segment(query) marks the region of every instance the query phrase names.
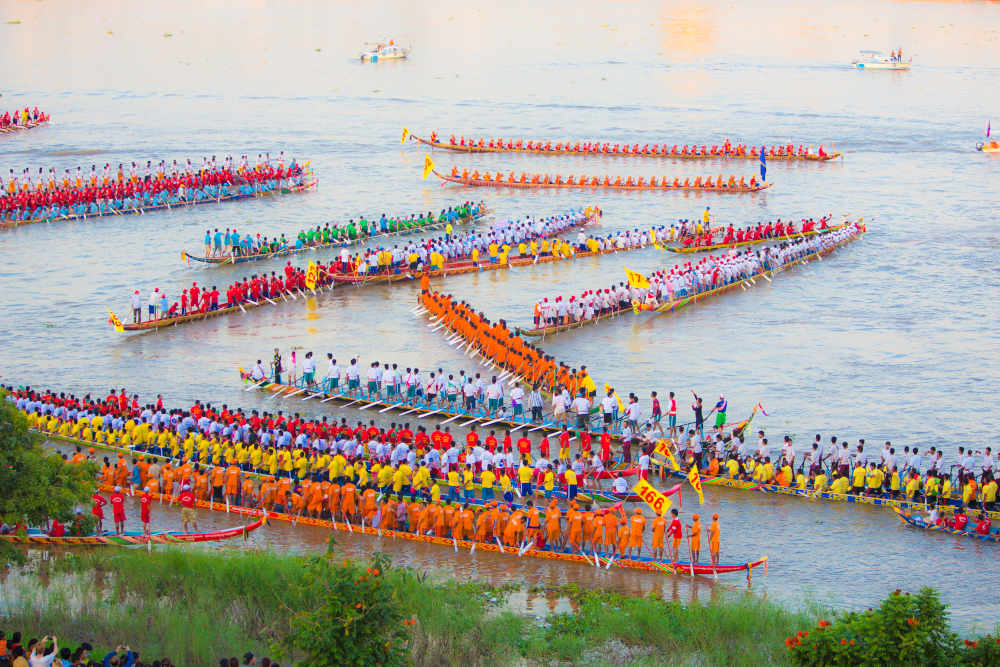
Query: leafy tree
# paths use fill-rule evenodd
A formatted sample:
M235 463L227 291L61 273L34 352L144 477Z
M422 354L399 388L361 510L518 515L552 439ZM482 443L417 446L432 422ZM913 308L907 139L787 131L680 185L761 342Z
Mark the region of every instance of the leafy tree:
M75 508L87 502L94 489L95 467L90 463L68 466L59 454L42 446L43 436L28 432L27 418L0 394L0 520L9 524L24 523L31 525L43 525L49 517L67 522L73 518Z

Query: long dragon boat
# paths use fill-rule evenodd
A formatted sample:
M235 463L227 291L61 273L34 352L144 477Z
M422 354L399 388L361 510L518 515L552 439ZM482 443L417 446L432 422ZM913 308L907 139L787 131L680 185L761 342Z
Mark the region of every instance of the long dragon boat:
M919 511L926 507L925 502L900 498L848 493L843 494L830 491L820 491L776 484L759 482L717 475L699 474L702 485L728 488L743 491L748 491L772 495L791 496L814 501L821 500L835 502L842 502L909 511ZM937 497L936 504L937 508L952 510L962 505L961 499L953 496L945 498ZM1000 519L1000 510L983 510L986 515L995 520ZM671 472L672 477L687 479L689 473L685 470Z
M139 456L149 459L164 462L172 462L176 458L165 454L153 453L137 446L127 447L49 432L43 429L32 428L31 430L43 436L47 439L132 457ZM597 501L613 503L634 502L641 500L637 495L630 493L620 494L598 488L581 487L582 491L578 492L574 499L587 509ZM639 472L633 468L623 468L623 463L619 460L611 471L606 471L602 478L606 479L616 475L634 476ZM565 490L556 487L551 494L551 498L564 501L570 500ZM462 498L458 502L467 502L471 505L481 507L487 502L480 498ZM259 479L269 476L265 473L245 469L242 474ZM438 476L432 476L431 481L438 486L447 486L448 479ZM545 498L544 491L536 487L534 497L541 499ZM472 488L478 491L483 487L477 481ZM522 505L505 503L516 509L520 509ZM447 502L446 498L442 496L442 502ZM594 477L585 477L589 480Z
M612 558L587 551L572 553L556 550L550 546L540 547L530 544L518 550L517 557L528 557L569 562L609 569L613 566L620 568L679 575L698 575L711 576L728 573L745 572L749 582L753 569L761 566L767 574L767 557L748 562L720 564L714 567L710 564L662 561L646 557L624 558ZM476 550L494 552L514 556L515 547L502 547L498 542L477 542L452 538L417 534L406 531L388 530L370 526L356 526L349 523L277 512L267 512L267 519L383 538L399 539L437 545L455 550L471 551ZM197 507L214 511L226 511L226 507L220 503L196 500ZM260 510L231 505L227 508L232 513L250 515L259 514ZM152 494L153 499L170 500L165 494Z
M5 126L0 126L0 134L9 134L32 129L48 123L50 121L50 117L47 113L43 118L25 123L19 123L16 125L13 124Z
M708 290L676 299L656 307L654 311L660 313L676 311L710 297L741 287L745 288L754 284L757 279L768 279L779 272L824 256L860 237L864 229L858 235L847 239L838 244L810 254L776 268L761 271L751 276ZM583 327L630 313L637 314L644 311L639 309L638 304L631 307L619 308L599 317L563 324L534 328L516 328L516 333L523 336L534 337L550 336L566 331Z
M119 209L107 207L98 212L88 213L72 213L47 217L39 217L20 220L5 219L0 221L0 228L11 228L33 224L72 220L86 220L92 218L117 216L138 215L157 211L170 210L183 210L191 206L260 198L266 196L273 196L306 192L316 187L320 180L307 172L305 181L297 185L281 188L275 188L252 193L244 193L236 192L216 197L207 197L200 199L193 199L183 202L156 204Z
M913 514L908 510L904 510L898 507L893 507L893 510L903 523L928 532L935 532L957 536L961 536L970 538L984 542L1000 542L1000 531L996 528L991 528L990 534L981 534L970 528L960 530L943 525L929 524L922 518Z
M339 248L373 240L379 240L421 232L442 229L449 223L446 222L435 222L418 227L400 229L352 238L342 239L336 241L307 244L301 247L286 247L273 251L240 256L229 255L218 257L197 256L182 250L182 259L186 261L192 260L197 262L214 265L238 264L296 255L314 251ZM468 216L460 216L455 224L463 224L478 221L491 212L488 208L483 207L473 214Z
M844 228L848 223L804 232L796 232L789 235L774 236L746 241L738 241L699 246L663 246L666 251L677 253L685 253L708 252L718 250L785 241L791 241L812 236L823 235Z
M565 181L558 175L554 180L549 178L548 174L533 174L530 178L524 173L519 180L511 174L507 179L498 171L495 178L488 173L477 178L464 172L460 175L456 173L458 168L453 168L452 174L443 174L435 170L431 171L442 181L465 186L484 187L505 187L521 189L607 189L627 191L660 191L665 192L688 191L711 192L738 194L759 192L771 188L771 183L758 183L752 178L750 184L741 183L716 185L709 178L702 182L700 176L692 184L688 178L683 184L676 178L672 184L665 179L660 185L656 183L656 177L652 177L649 183L644 182L644 177L639 177L633 181L633 177L628 176L623 184L621 175L613 181L607 178L581 176L577 182L572 175Z
M446 143L435 138L428 140L407 132L406 136L411 140L435 149L466 153L497 153L566 156L589 156L686 159L743 159L758 160L760 155L756 145L748 149L744 145L712 146L710 150L707 145L678 148L655 144L651 149L648 143L640 148L639 144L613 144L606 142L551 142L493 139L470 140L467 144L464 138L457 142L451 139ZM841 156L841 152L789 152L786 146L772 147L766 153L766 160L821 162L832 160Z
M276 305L280 302L286 302L289 298L296 299L300 296L305 297L309 296L309 292L302 290L292 290L277 296L273 299L264 297L257 301L248 300L241 304L220 307L214 310L192 312L174 316L163 317L138 323L121 323L122 330L128 332L151 331L196 321L203 320L270 305ZM310 292L314 295L335 288L336 284L331 282L317 287Z
M218 541L241 537L246 540L250 533L267 523L267 516L262 516L258 520L245 526L198 533L185 533L178 531L152 532L148 537L139 532L128 531L121 534L106 532L99 535L83 536L49 536L43 531L31 529L23 535L14 534L0 535L0 541L17 544L53 546L135 546L151 544L183 544ZM262 515L261 511L252 511L241 513L249 516Z
M551 419L539 423L527 421L527 416L519 420L511 414L505 413L499 417L489 415L482 411L468 412L464 410L451 410L404 399L391 401L349 394L344 390L335 392L320 387L307 388L301 379L294 384L272 382L269 378L259 382L254 382L242 367L238 367L240 378L246 387L276 394L275 399L283 397L288 399L298 397L300 401L319 399L320 404L334 401L342 407L353 407L359 410L378 408L378 413L395 412L400 416L415 414L417 420L435 416L442 425L457 421L460 427L472 425L482 429L496 424L500 428L510 428L512 433L525 429L527 433L541 431L547 436L560 432L561 428ZM620 424L613 424L609 432L615 440L621 438ZM595 429L592 423L590 432L593 437L600 437L603 423Z
M447 263L440 269L409 270L404 268L397 269L390 273L385 272L369 275L338 273L331 274L331 278L336 282L360 286L413 280L423 275L433 278L443 278L451 276L485 271L498 270L579 259L636 250L641 248L614 248L592 251L577 251L568 256L558 255L515 257L502 261L492 262L488 259L475 262L468 260Z

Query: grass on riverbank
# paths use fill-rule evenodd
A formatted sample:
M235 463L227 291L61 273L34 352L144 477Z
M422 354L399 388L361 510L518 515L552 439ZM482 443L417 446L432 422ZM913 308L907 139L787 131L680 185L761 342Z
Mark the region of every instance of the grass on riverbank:
M222 655L266 654L290 632L289 618L297 611L318 606L302 592L306 558L262 552L199 551L188 548L153 551L99 550L48 561L40 572L14 573L0 587L7 606L0 627L83 640L102 646L131 645L148 657L169 656L178 664L214 664ZM436 580L403 568L388 568L384 578L395 590L404 611L416 619L407 647L414 665L462 664L467 665L567 662L601 664L660 664L669 657L670 662L737 665L788 663L788 657L779 639L816 620L810 614L794 613L750 595L701 605L670 604L654 597L632 598L605 591L560 590L575 600L579 611L549 616L544 623L503 608L509 590L452 580Z

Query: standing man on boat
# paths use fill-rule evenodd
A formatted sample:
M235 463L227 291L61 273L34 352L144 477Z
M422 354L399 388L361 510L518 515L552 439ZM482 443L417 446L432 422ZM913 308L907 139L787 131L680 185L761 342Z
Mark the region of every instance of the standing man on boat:
M274 356L271 364L273 375L273 381L277 384L281 384L282 360L279 348L274 348Z

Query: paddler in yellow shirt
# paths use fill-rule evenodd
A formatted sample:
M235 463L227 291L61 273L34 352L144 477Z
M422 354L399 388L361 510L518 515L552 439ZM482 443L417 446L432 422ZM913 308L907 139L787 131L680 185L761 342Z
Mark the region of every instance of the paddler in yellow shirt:
M884 473L876 467L876 465L873 461L869 466L866 476L866 490L868 495L875 496L880 495L883 482L884 482Z
M458 490L461 485L461 476L457 470L450 470L447 474L448 496L449 502L456 502L459 498Z
M507 474L505 469L502 469L498 480L501 496L505 502L510 503L514 500L513 486L510 478Z
M518 477L520 488L520 493L522 497L527 498L532 495L532 485L531 481L533 476L533 470L528 464L526 459L522 461L522 465L518 469Z
M474 490L475 486L474 477L474 472L471 464L466 464L466 468L462 472L462 482L463 496L466 501L474 500Z
M387 464L380 466L376 463L377 471L373 468L373 472L376 480L376 484L379 488L380 493L384 495L388 495L390 487L393 483L394 476L397 471ZM393 487L394 493L396 491Z
M841 475L835 479L835 480L831 485L831 492L840 495L845 495L849 493L850 483L846 475Z
M997 482L991 477L989 477L988 481L983 484L981 492L983 508L987 510L993 510L995 505L998 488Z
M865 486L866 476L867 472L865 466L859 465L854 468L852 475L852 492L859 495L862 494Z
M305 455L300 453L294 462L294 466L297 477L300 481L307 479L309 472L309 459Z
M826 488L828 479L826 474L821 470L815 477L813 481L813 487L814 495L817 495L823 492Z
M919 474L914 473L907 482L905 488L905 497L909 500L914 500L921 487L921 479Z

